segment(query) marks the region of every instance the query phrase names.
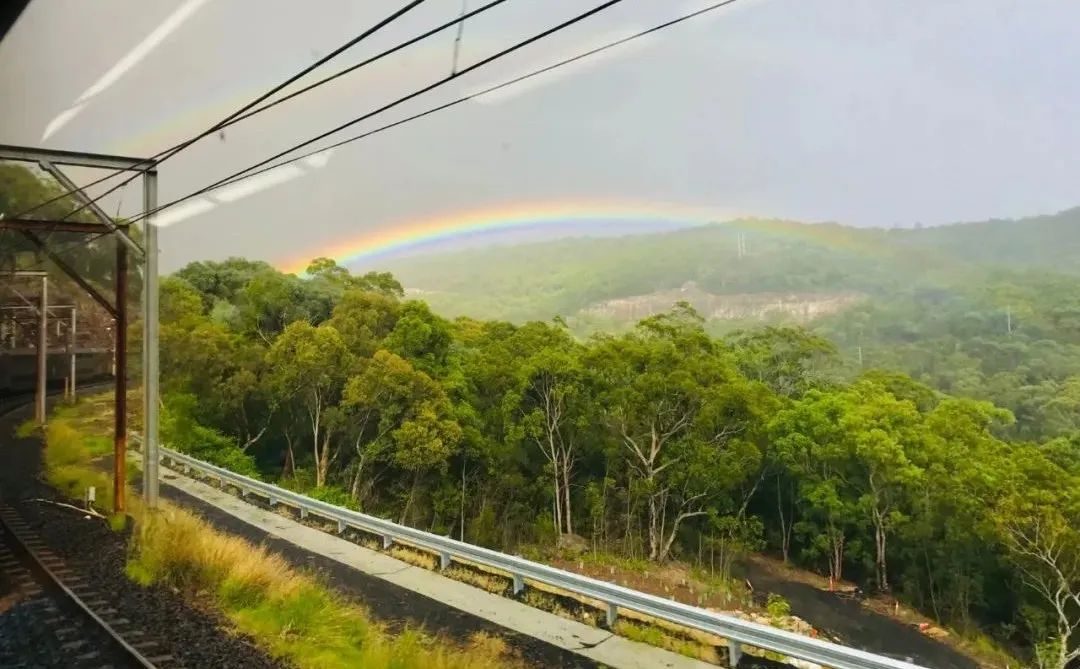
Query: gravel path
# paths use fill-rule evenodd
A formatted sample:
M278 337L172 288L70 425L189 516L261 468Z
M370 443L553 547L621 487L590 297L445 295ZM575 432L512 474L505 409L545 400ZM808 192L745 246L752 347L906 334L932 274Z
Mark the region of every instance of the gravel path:
M15 427L28 416L25 409L0 416L0 494L70 567L104 596L123 617L140 622L144 633L160 643L162 654L171 654L184 666L194 669L236 668L267 669L289 666L269 658L255 647L249 639L226 631L228 624L219 614L191 607L178 593L160 587L145 588L132 583L124 573L127 551L127 535L113 532L99 519L89 519L74 511L30 500L35 498L56 499L56 493L37 479L41 468L41 448L37 438L18 439L13 436ZM43 663L31 665L44 667L68 665ZM23 636L27 645L35 645L31 638Z
M845 644L871 652L883 654L899 659L911 658L917 664L938 669L979 669L976 661L943 643L921 633L911 626L864 608L858 601L847 599L804 583L789 580L754 562L744 566L743 576L751 581L757 593L777 593L789 601L792 613Z

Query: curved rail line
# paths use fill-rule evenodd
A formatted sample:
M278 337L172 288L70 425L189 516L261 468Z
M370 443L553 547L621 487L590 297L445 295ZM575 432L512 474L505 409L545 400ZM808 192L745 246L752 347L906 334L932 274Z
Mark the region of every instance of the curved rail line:
M157 642L146 638L129 620L120 616L101 595L87 585L55 555L11 507L0 504L0 525L3 531L3 543L0 547L0 567L22 594L37 601L48 600L45 605L61 651L69 653L79 666L116 667L116 660L122 658L125 667L148 669L176 669L181 665L170 655L146 656L157 648ZM100 645L104 639L113 652L106 655ZM82 633L74 624L77 617L84 622ZM69 611L75 611L76 615L64 616Z

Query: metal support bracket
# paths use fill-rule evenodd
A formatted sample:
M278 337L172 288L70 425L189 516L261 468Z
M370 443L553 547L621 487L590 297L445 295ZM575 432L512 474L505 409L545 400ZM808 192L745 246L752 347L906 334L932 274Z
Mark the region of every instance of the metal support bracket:
M141 260L144 256L144 250L130 236L127 231L117 226L111 217L109 216L53 163L47 160L40 160L38 163L41 168L49 173L67 190L72 192L73 197L92 213L100 222L110 230Z
M730 669L736 669L743 655L742 644L737 641L732 640L728 640L729 662Z
M116 320L117 312L115 306L102 295L99 290L87 281L73 268L57 254L53 251L35 234L28 230L23 230L22 234L40 251L72 280L109 313L112 318Z

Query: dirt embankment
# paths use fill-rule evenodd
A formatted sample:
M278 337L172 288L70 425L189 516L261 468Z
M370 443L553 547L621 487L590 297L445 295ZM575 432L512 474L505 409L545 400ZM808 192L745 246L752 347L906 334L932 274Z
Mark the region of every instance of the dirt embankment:
M765 319L775 317L783 317L803 324L821 316L838 312L864 299L865 295L851 291L825 292L773 292L726 294L715 294L703 290L693 282L688 282L678 289L659 291L647 294L607 300L588 306L582 310L582 314L629 322L633 322L669 310L677 301L688 301L708 320L720 320Z
M951 646L955 640L932 634L940 628L920 630L919 622L925 620L905 608L898 617L883 601L861 599L853 596L852 586L844 586L830 593L827 579L807 571L790 568L765 558L753 558L740 568L738 575L743 583L725 584L677 564L660 567L643 564L625 564L615 560L600 562L581 556L580 558L552 557L545 560L558 567L686 603L738 615L762 613L769 593L780 595L789 602L792 615L783 626L872 652L939 669L978 669L981 663Z
M763 600L769 593L775 593L787 599L794 614L804 619L831 638L850 646L900 659L908 659L921 665L938 669L979 669L980 663L944 641L920 630L917 624L906 622L873 610L858 597L850 586L842 586L830 592L827 579L805 571L788 568L766 558L753 558L742 565L740 575L750 583L757 599Z

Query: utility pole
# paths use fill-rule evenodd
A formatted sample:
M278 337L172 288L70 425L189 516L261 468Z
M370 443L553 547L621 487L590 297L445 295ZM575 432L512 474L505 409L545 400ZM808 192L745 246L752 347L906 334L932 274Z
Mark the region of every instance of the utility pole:
M127 426L127 377L126 370L127 346L127 246L117 243L116 250L115 288L116 292L115 341L114 422L114 467L113 488L114 511L121 512L125 509Z
M144 416L143 454L143 500L149 508L157 507L159 476L158 436L159 430L159 349L158 236L158 230L153 215L148 215L144 222L145 263L143 277L143 364ZM143 176L143 210L153 212L157 205L157 171L146 171Z
M1010 337L1012 333L1011 316L1011 305L1007 305L1006 311L1007 329L1007 333Z
M70 391L69 400L73 403L76 399L76 389L75 391L77 370L76 359L76 348L77 344L76 335L76 325L77 307L71 306L71 319L69 331L69 345L70 359L69 382Z
M47 353L47 342L48 280L47 276L41 276L41 292L39 310L37 358L37 381L35 403L35 419L39 425L44 425L46 418Z
M114 474L115 510L122 511L124 507L124 474L127 436L126 367L128 316L126 301L128 296L128 252L137 260L144 258L143 248L129 235L128 226L118 224L64 174L59 165L133 172L143 180L143 211L153 211L157 204L157 161L153 158L139 158L6 145L0 144L0 159L37 163L42 170L49 172L92 217L99 220L95 223L69 220L15 219L0 218L0 230L15 230L21 232L60 269L106 310L115 320L113 368L116 380L114 440L115 468ZM158 362L156 338L158 334L157 312L158 306L156 229L147 216L146 239L154 250L145 267L144 294L144 364L146 401L144 423L146 451L144 496L148 507L154 507L157 498ZM46 234L61 231L96 237L103 233L115 236L117 241L116 274L116 304L106 298L73 267L51 249L38 233Z

